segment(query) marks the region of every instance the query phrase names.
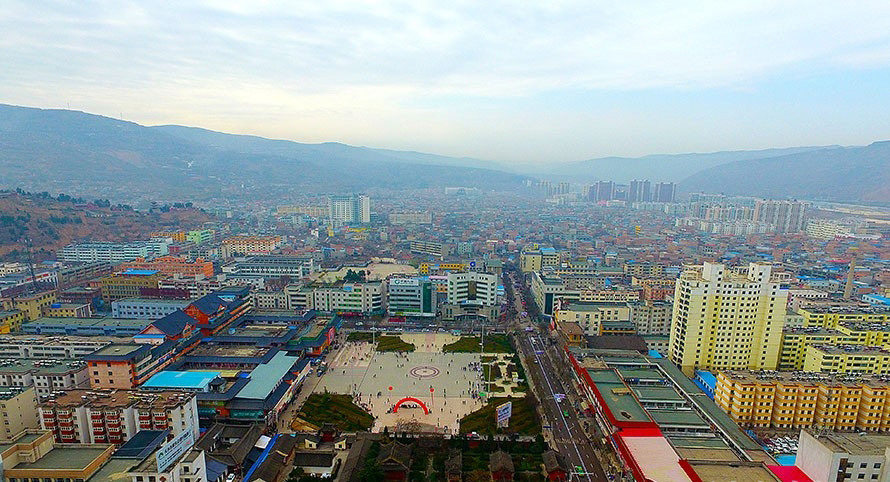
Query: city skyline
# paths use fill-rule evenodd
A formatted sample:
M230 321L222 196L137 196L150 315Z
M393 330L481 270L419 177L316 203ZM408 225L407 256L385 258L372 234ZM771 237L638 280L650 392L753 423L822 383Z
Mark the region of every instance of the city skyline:
M763 4L588 6L569 2L555 6L392 4L370 6L353 4L288 6L272 2L241 8L238 4L158 7L130 4L115 8L10 2L0 7L1 42L7 67L0 76L0 100L12 104L79 110L151 125L178 124L306 142L343 142L349 144L535 164L602 157L816 145L864 145L884 138L890 123L881 106L886 105L890 38L885 29L890 12L886 5L854 5L840 9L801 3Z

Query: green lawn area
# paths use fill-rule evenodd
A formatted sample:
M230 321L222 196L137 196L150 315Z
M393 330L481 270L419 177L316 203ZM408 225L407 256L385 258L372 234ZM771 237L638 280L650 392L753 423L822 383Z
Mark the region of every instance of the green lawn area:
M373 426L374 417L353 403L351 397L347 395L326 393L312 393L298 412L298 417L316 426L320 426L326 423L334 423L340 430L351 432L368 430Z
M371 342L373 334L369 332L351 332L347 337L347 341L352 342Z
M533 395L529 394L522 398L515 398L499 397L491 398L486 406L464 417L460 422L460 433L476 432L480 434L515 433L522 435L539 435L542 429L540 421L534 407L536 405ZM497 428L495 415L496 408L508 401L512 401L513 407L509 427L502 429Z
M415 349L415 345L404 341L398 336L392 336L382 335L377 338L377 345L376 350L382 352L413 352Z
M478 353L480 349L480 337L473 336L471 337L463 337L453 343L443 347L443 352L448 353L456 352L457 353ZM509 339L506 335L491 335L485 337L485 344L484 351L488 353L512 353L514 352Z
M376 351L385 352L392 352L396 351L407 352L412 352L416 349L414 345L403 341L399 336L383 335L375 335L369 332L352 332L347 337L347 341L354 342L368 342L377 341Z

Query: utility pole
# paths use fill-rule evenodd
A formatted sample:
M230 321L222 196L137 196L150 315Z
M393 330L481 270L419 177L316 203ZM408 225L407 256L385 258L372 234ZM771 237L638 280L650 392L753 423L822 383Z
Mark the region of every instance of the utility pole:
M32 243L30 238L26 237L25 242L27 249L27 256L28 264L30 275L32 279L31 284L31 294L37 294L37 282L34 267L32 255Z

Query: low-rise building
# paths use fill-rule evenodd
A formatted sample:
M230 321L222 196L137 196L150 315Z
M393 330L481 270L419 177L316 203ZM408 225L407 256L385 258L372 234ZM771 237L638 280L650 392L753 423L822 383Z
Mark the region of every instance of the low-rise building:
M148 392L136 390L111 390L105 391L71 390L55 395L39 404L40 422L42 428L52 431L58 443L110 443L120 445L141 430L171 430L172 434L177 435L185 431L191 432L196 440L199 433L199 421L196 395L190 392L178 391L160 391Z
M2 359L0 363L0 385L19 387L34 387L38 396L45 396L55 391L89 387L87 364L81 360L50 359L46 360L32 359Z
M156 270L131 270L115 273L114 274L101 278L102 298L105 303L109 304L114 301L126 298L137 298L141 296L144 290L157 290L159 286L159 281L165 277Z
M723 371L718 374L715 393L715 402L741 426L782 429L795 428L810 428L846 431L855 430L865 432L890 430L890 420L886 415L890 410L890 377L867 375L862 376L825 373L761 371Z
M155 320L163 317L178 310L183 309L191 303L187 300L136 298L125 298L112 302L112 318L138 319Z
M881 347L858 345L809 345L806 349L803 370L814 372L850 373L890 374L890 352Z
M138 258L132 261L123 263L117 267L119 271L124 271L132 269L137 270L155 270L166 276L178 276L194 277L198 276L209 277L214 276L214 267L212 261L206 261L202 258L198 258L191 262L187 258L172 256L162 256L148 261L144 258Z
M3 430L1 434L3 440L11 440L18 434L29 429L36 429L40 427L39 419L35 410L37 399L34 387L8 386L0 386L0 426Z
M410 316L435 317L437 313L437 298L436 291L429 279L419 278L393 278L387 282L387 308L390 315L397 316Z
M886 435L842 433L823 433L816 431L802 430L800 436L795 466L799 468L813 481L854 481L861 480L886 482L890 481L890 451L890 436Z

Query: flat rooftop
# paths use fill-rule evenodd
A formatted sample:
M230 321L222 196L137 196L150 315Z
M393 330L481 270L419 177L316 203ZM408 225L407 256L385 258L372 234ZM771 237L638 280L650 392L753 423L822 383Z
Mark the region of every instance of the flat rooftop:
M81 360L47 359L48 360L32 359L7 359L5 360L0 360L0 374L9 373L16 374L25 373L60 374L72 371L78 371L86 368L86 363Z
M141 386L144 388L161 388L180 389L205 390L213 379L217 378L222 373L207 371L209 372L175 371L161 371L153 376Z
M59 470L70 469L82 470L99 457L106 451L108 446L95 446L75 445L57 446L45 454L39 459L32 463L21 463L13 467L5 467L8 469L48 470L53 469Z
M277 338L283 336L288 333L289 330L286 326L280 325L243 324L235 329L234 333L229 336L261 337Z
M659 425L672 426L685 426L702 427L706 428L710 426L699 414L692 410L663 410L649 409L648 413Z
M62 395L53 397L42 404L47 406L68 407L75 407L85 405L96 407L119 408L133 406L148 408L153 407L174 407L180 405L195 394L179 391L158 391L144 392L136 390L106 390L102 391L83 389L73 389L65 391Z
M110 343L125 343L133 339L129 336L89 336L67 335L6 335L0 337L0 345L25 345L60 346L85 345L98 345Z
M637 400L618 374L612 369L604 370L587 370L597 389L600 393L609 409L612 413L616 420L647 422L652 421L642 406Z
M665 380L666 378L660 371L650 368L642 368L618 367L618 372L625 380L632 384L633 379L650 381L655 380ZM611 364L611 360L606 359L606 362Z
M631 389L636 395L639 400L644 401L669 402L684 402L685 400L677 391L669 387L658 387L632 386Z
M800 384L798 385L814 386L821 384L829 385L850 386L866 385L875 387L884 386L890 386L890 376L886 375L829 373L825 372L800 372L768 371L740 371L726 370L721 372L735 383L750 384L779 383L787 385Z
M775 476L765 467L761 465L745 465L733 462L729 463L713 462L699 462L691 464L694 470L704 482L717 481L752 482L764 482L777 480Z
M264 347L258 347L251 345L231 345L227 344L221 345L213 345L201 344L188 354L189 357L219 357L260 358L264 356L269 352L270 348Z
M94 326L98 327L102 326L125 327L146 327L153 322L153 320L141 319L127 319L107 317L84 318L64 317L42 317L24 324L27 325L33 324L38 325L73 326L89 327Z
M853 433L830 433L828 434L820 435L817 440L834 452L839 453L845 453L858 456L866 455L871 456L883 456L887 448L890 447L890 435L878 435L874 434L860 435Z
M837 354L844 355L873 355L890 356L890 351L885 350L881 347L875 346L853 345L811 345L813 349L821 351L828 354L837 355Z
M141 344L108 344L95 352L90 356L126 356L135 352L140 349L145 347L147 345Z

